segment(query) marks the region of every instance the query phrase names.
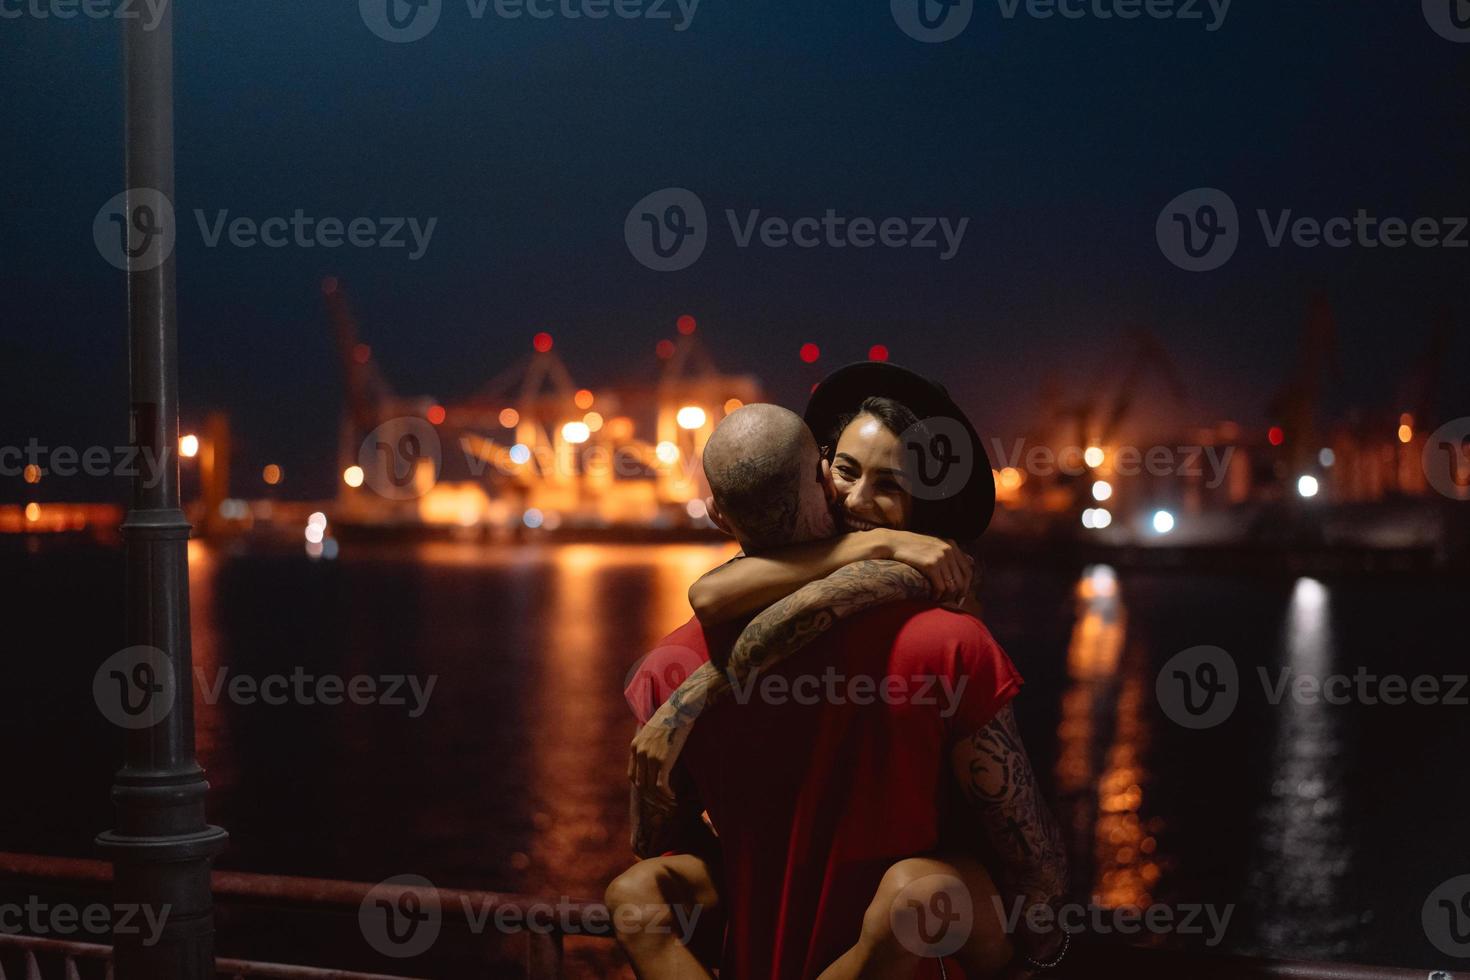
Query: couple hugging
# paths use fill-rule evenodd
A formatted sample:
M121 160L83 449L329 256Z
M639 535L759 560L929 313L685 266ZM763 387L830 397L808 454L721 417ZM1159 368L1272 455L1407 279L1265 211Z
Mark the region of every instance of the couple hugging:
M642 980L720 976L721 980L833 980L912 977L1025 978L1052 968L1066 952L1065 932L1027 926L1047 916L1002 916L1001 908L1056 909L1068 885L1063 841L1037 786L1010 707L1022 678L979 619L971 590L974 562L965 549L987 526L994 506L994 484L979 436L941 386L892 364L869 362L836 371L815 390L803 419L773 404L746 405L722 420L703 451L710 517L741 544L741 555L702 577L689 591L695 617L662 641L633 674L625 696L642 726L631 748L633 847L642 860L610 883L606 894L622 947ZM938 493L920 481L957 465L968 477Z

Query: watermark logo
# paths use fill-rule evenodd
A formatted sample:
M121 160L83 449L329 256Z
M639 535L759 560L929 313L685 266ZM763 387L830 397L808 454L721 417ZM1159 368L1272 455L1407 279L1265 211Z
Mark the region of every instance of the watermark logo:
M1232 0L1086 0L997 0L1003 19L1012 20L1024 9L1025 14L1033 19L1047 20L1057 17L1067 20L1134 20L1144 16L1153 20L1198 21L1203 23L1206 33L1214 33L1224 26Z
M1427 440L1422 452L1422 461L1427 480L1434 489L1448 498L1461 501L1470 500L1470 417L1462 417L1440 426Z
M149 188L132 188L116 195L103 205L94 218L93 229L94 242L100 255L110 264L123 271L144 272L160 267L172 254L176 243L177 227L172 203L162 192Z
M693 264L702 254L708 242L708 221L703 203L695 193L683 188L666 188L648 195L635 204L625 219L624 236L631 254L645 267L660 272L679 271Z
M1443 954L1458 958L1470 958L1470 874L1450 878L1433 890L1426 900L1422 909L1422 923L1427 939Z
M954 418L937 416L924 419L907 428L898 439L904 453L903 466L907 486L913 497L931 501L948 499L963 489L974 474L976 466L974 442L965 426Z
M890 904L890 927L895 937L904 948L921 957L934 958L952 955L960 949L968 939L974 926L974 910L971 895L961 879L950 874L936 873L919 877L902 888Z
M79 15L90 20L115 19L121 21L142 20L142 30L150 32L156 29L167 11L170 0L79 0L0 0L0 20L12 20L28 17L39 20L73 20Z
M1238 702L1241 687L1235 661L1224 649L1203 645L1190 648L1175 655L1161 669L1156 680L1156 695L1163 711L1171 720L1185 728L1204 729L1216 726L1230 717Z
M1027 928L1032 934L1044 935L1056 929L1072 934L1087 932L1096 935L1135 935L1139 934L1203 936L1206 947L1215 947L1223 941L1236 907L1232 904L1221 906L1199 903L1132 905L1107 905L1096 895L1087 904L1070 902L1056 906L1040 903L1028 903L1024 897L1015 897L1008 911L1001 896L995 894L991 899L996 914L1007 934L1016 935L1024 919Z
M124 903L113 905L98 903L81 906L66 904L50 905L36 896L29 896L25 903L0 903L0 934L26 934L36 937L69 937L81 934L102 939L123 935L140 936L141 946L150 947L158 944L172 911L172 905L155 906Z
M419 676L398 674L341 676L332 674L318 675L308 673L298 665L290 675L276 674L259 677L242 673L233 674L228 667L217 668L212 679L202 666L194 666L195 684L205 703L213 706L226 699L236 705L248 707L259 704L275 707L291 704L307 707L318 705L333 707L349 703L358 706L380 706L407 709L408 718L418 719L426 712L438 680L438 675Z
M660 697L680 687L685 680L708 661L689 648L675 645L665 645L657 648L635 662L624 677L623 688L627 692L637 682L646 682L651 687L655 700L650 709L657 706Z
M363 22L378 37L393 43L408 43L419 40L428 35L436 27L442 12L442 0L359 0L359 9Z
M829 207L823 214L792 217L763 214L761 209L747 209L743 214L727 207L723 214L735 247L743 250L756 246L777 250L789 248L869 249L880 245L886 248L939 249L939 261L949 261L957 254L971 219L927 216L899 217L846 216ZM625 220L624 233L630 252L641 264L656 271L677 271L692 265L704 251L710 232L703 203L694 193L682 188L668 188L646 196L631 209Z
M964 31L972 18L974 10L974 0L891 0L890 7L894 21L905 34L917 41L925 43L942 43L953 39Z
M364 938L378 953L394 958L411 958L425 953L438 938L442 925L442 911L437 890L427 878L415 875L399 875L380 882L365 897L359 908L359 925Z
M98 668L93 681L93 699L104 716L116 726L129 730L149 729L168 717L173 709L177 685L173 667L167 655L156 647L141 645L127 648L112 655Z
M416 217L391 216L379 218L361 216L344 219L337 217L315 218L298 207L290 217L278 215L258 220L248 216L231 217L228 210L216 210L212 217L203 209L195 209L194 215L204 246L213 250L224 242L235 248L250 249L259 246L276 249L292 246L305 249L320 248L334 249L346 245L357 248L407 249L407 261L417 261L425 255L437 226L438 218L433 216L422 221Z
M415 417L399 417L383 423L367 435L359 449L358 462L363 472L365 483L375 492L386 499L399 500L415 499L429 492L438 480L442 467L442 446L437 431L426 419Z
M1161 251L1170 262L1182 269L1193 272L1211 271L1224 265L1233 255L1240 241L1240 229L1238 211L1232 199L1224 191L1206 187L1188 191L1172 199L1160 213L1156 222L1156 237Z
M1470 43L1470 0L1422 0L1424 16L1432 30L1441 37L1456 43Z

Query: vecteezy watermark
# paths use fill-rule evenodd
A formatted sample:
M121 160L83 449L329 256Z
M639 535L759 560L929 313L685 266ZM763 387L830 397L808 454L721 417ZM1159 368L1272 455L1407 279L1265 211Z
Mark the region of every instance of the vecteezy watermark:
M518 933L607 936L614 927L619 932L676 933L686 945L691 941L704 910L703 905L655 905L623 904L612 907L582 904L565 895L552 900L520 901L496 901L491 897L460 894L456 903L447 904L430 879L408 873L384 880L371 889L359 907L359 927L366 941L381 954L398 959L420 956L434 944L441 932L446 914L457 908L471 934L481 935L492 929L503 934Z
M1204 486L1214 490L1224 481L1235 451L1235 446L1157 445L1149 447L1122 446L1107 453L1112 472L1122 476L1134 476L1144 473L1154 476L1208 477ZM992 459L1007 467L1025 471L1028 475L1047 476L1060 474L1079 478L1094 469L1087 464L1088 447L1068 446L1057 449L1044 445L1026 446L1024 439L1015 439L1009 448L997 437L991 437Z
M0 0L0 20L30 19L71 21L79 16L92 20L114 19L122 21L142 19L143 30L150 31L156 29L167 9L170 0Z
M1425 935L1438 950L1446 955L1458 958L1470 958L1470 873L1448 879L1433 890L1424 903L1421 914Z
M939 250L939 261L948 261L957 254L970 220L966 216L953 221L947 217L875 217L842 215L830 207L821 215L792 216L764 215L761 209L749 209L742 213L727 208L723 213L735 246L743 250L755 246L773 249L915 248ZM682 270L696 262L706 248L711 229L702 200L689 189L670 187L645 196L630 209L624 223L625 240L632 256L645 267L661 272Z
M1421 0L1425 18L1432 30L1441 37L1456 43L1470 43L1470 0Z
M1470 706L1470 674L1428 675L1378 674L1361 665L1352 673L1319 674L1297 670L1289 666L1272 669L1258 665L1256 672L1265 702L1276 707L1288 699L1298 705L1419 705ZM1228 719L1237 706L1243 688L1234 658L1222 648L1198 645L1173 656L1156 677L1156 695L1166 716L1183 727L1194 729L1212 728Z
M158 943L172 910L172 905L153 906L129 903L106 904L97 903L81 906L70 904L49 904L33 894L23 903L0 903L0 934L26 934L37 938L66 937L82 934L98 938L121 935L141 935L142 946L151 947Z
M1462 417L1446 423L1429 436L1422 451L1422 461L1427 480L1436 491L1451 499L1461 501L1470 500L1470 417Z
M651 22L670 22L674 31L683 32L690 27L701 0L464 0L470 20L480 21L490 14L501 20L602 20L612 17L624 20L645 20ZM409 43L426 37L439 23L444 7L444 0L359 0L359 10L364 24L378 37L394 43Z
M212 706L224 701L246 707L256 705L338 706L345 704L406 708L409 718L419 719L427 709L438 679L437 675L420 676L399 674L342 676L333 674L313 674L298 666L289 674L276 673L260 677L220 667L211 671L197 664L193 669L195 685L205 703ZM93 698L102 714L115 725L130 730L150 728L167 718L175 706L178 685L176 673L170 658L159 648L142 645L123 649L106 659L93 676Z
M1470 248L1470 217L1458 216L1405 218L1377 216L1360 207L1351 217L1343 215L1326 217L1294 216L1293 209L1255 210L1265 244L1273 250L1289 245L1303 249L1328 248L1396 249L1401 247L1460 249ZM1198 188L1177 196L1160 211L1155 228L1158 245L1169 262L1189 272L1211 271L1224 265L1234 255L1244 231L1234 200L1217 188Z
M995 0L999 13L1004 20L1010 21L1022 16L1038 20L1092 20L1099 21L1147 19L1203 23L1205 30L1213 34L1224 25L1232 0ZM905 34L920 42L938 43L954 39L970 24L974 11L974 0L889 0L893 20Z
M913 497L926 500L945 500L962 491L979 467L981 451L970 432L959 420L949 417L936 416L923 419L906 428L899 438L899 444L903 449L903 473L906 486Z
M212 249L225 245L241 249L294 247L303 249L351 247L355 248L406 249L408 261L418 261L428 251L439 218L397 217L314 217L297 207L290 216L232 217L229 210L194 209L194 218L204 247ZM93 235L98 252L110 264L125 271L141 272L159 267L173 254L179 233L173 204L164 193L148 188L135 188L119 193L105 203L94 218Z
M1107 906L1096 895L1089 903L1064 903L1058 906L1042 903L1028 903L1024 897L1015 898L1008 909L999 894L990 897L996 914L1007 933L1015 935L1023 923L1030 932L1043 935L1059 928L1068 933L1089 932L1098 935L1134 935L1145 932L1156 935L1203 935L1205 946L1214 947L1223 941L1235 908L1233 904L1218 906L1206 903L1193 903Z
M212 249L225 242L234 247L248 249L260 246L273 249L290 247L335 249L346 245L356 248L411 249L407 255L408 261L418 261L426 252L438 222L438 217L431 217L422 223L418 217L357 217L345 219L336 217L318 218L306 215L303 209L297 208L290 217L273 216L262 219L240 216L231 219L229 210L216 210L212 216L197 208L194 213L204 245Z
M156 189L139 187L120 192L105 203L94 217L93 232L94 242L99 252L108 263L121 270L139 272L158 268L173 254L177 231L173 205L166 195Z
M1156 695L1163 711L1171 720L1185 728L1202 729L1213 727L1225 721L1234 711L1240 695L1239 675L1234 659L1222 648L1211 646L1197 646L1181 651L1163 665L1156 680Z
M157 486L169 464L170 450L155 452L146 447L127 446L105 447L46 446L32 436L24 446L0 446L0 477L22 477L31 483L45 477L71 478L77 476L143 478L144 486L151 488Z

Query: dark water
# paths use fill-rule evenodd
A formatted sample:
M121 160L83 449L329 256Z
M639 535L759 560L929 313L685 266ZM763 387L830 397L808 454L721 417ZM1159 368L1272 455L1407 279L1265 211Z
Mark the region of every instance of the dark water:
M1425 938L1420 909L1443 880L1470 871L1470 707L1268 703L1255 670L1461 675L1470 670L1461 582L1427 579L1316 579L991 567L982 588L988 624L1029 681L1017 707L1037 769L1055 799L1072 844L1078 891L1107 905L1232 906L1220 949L1410 965L1449 965ZM339 559L191 545L196 673L205 684L232 675L418 676L437 680L421 718L407 705L198 704L199 753L214 786L210 816L233 834L223 868L367 880L414 872L441 884L593 898L629 859L624 768L632 722L620 697L625 674L658 637L687 618L686 585L729 552L710 545L570 545L488 549L476 545L345 546ZM8 750L0 849L90 857L92 836L111 822L107 792L119 740L91 703L92 671L122 643L121 555L112 549L0 544L7 684L0 696L0 737ZM1235 714L1214 729L1187 731L1164 715L1153 692L1158 669L1177 652L1203 643L1226 648L1239 664L1243 688ZM1199 946L1204 935L1141 936L1137 941Z

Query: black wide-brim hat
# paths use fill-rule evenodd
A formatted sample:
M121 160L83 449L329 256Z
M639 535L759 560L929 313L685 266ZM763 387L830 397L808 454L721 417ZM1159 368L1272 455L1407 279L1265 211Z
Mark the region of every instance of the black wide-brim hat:
M885 362L870 361L851 364L834 372L817 385L804 412L805 422L829 454L836 441L836 428L844 419L856 413L865 398L886 397L906 406L920 421L900 436L904 449L904 471L914 502L913 530L967 542L981 535L991 520L995 504L995 484L989 458L973 425L942 385L906 368Z

